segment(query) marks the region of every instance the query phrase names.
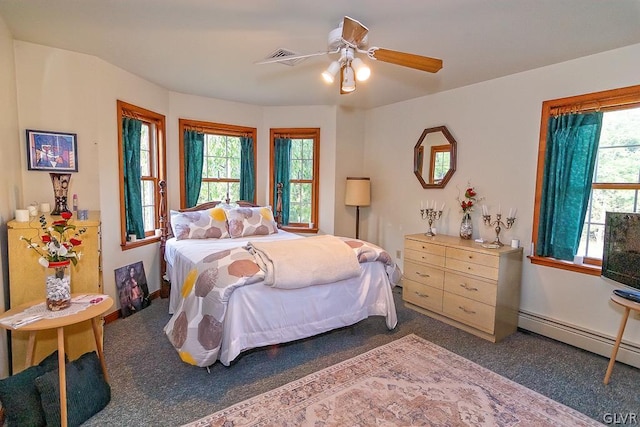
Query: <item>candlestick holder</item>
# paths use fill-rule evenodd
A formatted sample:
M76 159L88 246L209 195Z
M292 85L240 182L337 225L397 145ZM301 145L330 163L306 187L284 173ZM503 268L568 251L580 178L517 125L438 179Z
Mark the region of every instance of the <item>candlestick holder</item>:
M420 209L421 216L423 220L427 219L429 226L428 231L424 234L427 236L436 236L432 231L432 225L434 221L438 220L441 216L443 211L441 210L436 210L432 208L428 208L424 209Z
M503 225L506 229L510 229L513 225L516 219L515 217L510 217L506 218L506 223L500 220L502 216L499 212L496 216L496 220L492 222L490 214L483 215L483 219L486 226L495 226L496 238L492 243L501 247L505 245L500 241L499 237Z

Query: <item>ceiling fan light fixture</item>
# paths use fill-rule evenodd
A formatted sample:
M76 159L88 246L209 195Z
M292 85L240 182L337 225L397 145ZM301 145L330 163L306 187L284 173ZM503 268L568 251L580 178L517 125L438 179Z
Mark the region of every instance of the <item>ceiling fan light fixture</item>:
M333 61L330 65L322 74L323 79L328 83L333 83L336 75L340 68L340 65L338 61Z
M355 76L353 68L348 65L344 67L343 74L343 79L341 84L341 88L342 92L349 93L355 91L356 86L355 81Z
M355 72L356 79L359 81L365 81L371 76L371 71L369 67L359 58L355 58L352 62L352 66Z

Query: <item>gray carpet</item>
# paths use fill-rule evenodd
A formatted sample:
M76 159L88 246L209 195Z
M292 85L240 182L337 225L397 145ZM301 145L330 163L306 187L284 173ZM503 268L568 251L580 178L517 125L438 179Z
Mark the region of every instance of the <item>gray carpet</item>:
M399 287L394 292L399 322L395 331L387 331L383 318L373 317L353 326L292 343L249 351L242 355L228 368L217 362L208 374L205 369L189 366L182 362L162 331L168 319L168 299L155 299L149 307L134 315L108 324L105 328L105 351L112 389L112 400L107 407L84 424L88 426L176 426L198 419L216 411L411 333L418 335L506 377L577 410L603 423L611 422L612 414L635 414L640 423L640 370L620 363L616 364L610 384L606 387L602 382L609 359L521 330L496 345L403 307Z

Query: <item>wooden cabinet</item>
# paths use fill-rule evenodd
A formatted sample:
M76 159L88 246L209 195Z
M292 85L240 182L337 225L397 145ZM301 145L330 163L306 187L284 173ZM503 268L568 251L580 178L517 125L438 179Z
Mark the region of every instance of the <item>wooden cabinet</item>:
M430 237L423 234L405 235L404 252L403 299L409 307L493 342L499 341L517 330L523 249L506 246L495 249L484 248L476 242L449 236L436 236Z
M20 236L37 238L41 232L39 217L34 217L28 222L9 221L7 225L8 231L8 243L10 304L11 308L32 301L45 298L45 269L38 262L38 254L27 247L27 243L21 240ZM102 283L100 221L100 211L91 211L87 220L80 221L75 219L75 215L70 221L78 227L83 227L87 230L82 236L82 245L77 248L83 254L76 266L71 265L71 293L103 293ZM68 357L72 360L88 351L95 351L95 341L90 321L68 327L65 333L65 346L68 350ZM14 331L11 336L12 362L13 373L17 373L25 368L26 352L29 333ZM37 363L57 348L57 337L55 329L39 332L33 360ZM47 223L60 219L59 216L52 217L46 216Z

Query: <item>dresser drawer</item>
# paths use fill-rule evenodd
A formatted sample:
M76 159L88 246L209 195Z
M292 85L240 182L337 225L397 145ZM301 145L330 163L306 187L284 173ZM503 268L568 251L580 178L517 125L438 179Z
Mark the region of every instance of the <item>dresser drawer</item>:
M405 260L418 261L416 262L425 263L440 267L445 267L445 257L424 252L405 248Z
M446 271L444 281L444 290L473 300L485 303L485 304L495 306L497 295L497 283L490 283Z
M445 255L445 246L440 245L436 244L431 244L409 239L405 239L405 249L409 249L427 253L444 257Z
M405 279L403 282L403 300L429 310L435 311L439 313L442 312L443 291L432 287L415 282L411 280Z
M449 269L494 280L498 279L499 272L498 268L473 263L451 258L446 258L445 267Z
M472 263L478 264L489 267L498 268L499 264L499 257L487 254L457 248L447 247L446 250L446 257L449 258Z
M404 276L409 279L419 283L440 289L443 289L444 285L444 279L445 275L444 271L431 266L416 263L408 261L405 261L404 266Z
M495 307L457 295L448 292L444 292L443 299L443 313L459 321L491 334L494 332L495 314Z

